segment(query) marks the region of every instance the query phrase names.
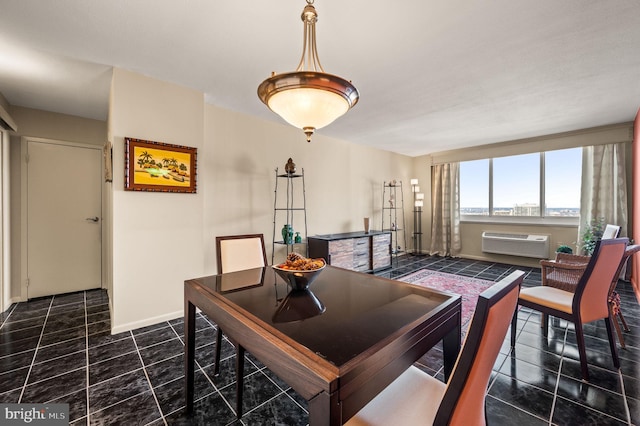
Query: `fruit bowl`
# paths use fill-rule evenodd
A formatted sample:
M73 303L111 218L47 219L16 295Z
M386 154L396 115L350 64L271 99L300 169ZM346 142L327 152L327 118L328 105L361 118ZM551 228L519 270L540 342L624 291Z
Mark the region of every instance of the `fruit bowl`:
M295 290L304 290L308 288L310 284L314 281L324 268L325 268L326 264L323 259L323 263L320 268L309 270L296 270L283 267L285 265L274 265L272 267L283 280Z

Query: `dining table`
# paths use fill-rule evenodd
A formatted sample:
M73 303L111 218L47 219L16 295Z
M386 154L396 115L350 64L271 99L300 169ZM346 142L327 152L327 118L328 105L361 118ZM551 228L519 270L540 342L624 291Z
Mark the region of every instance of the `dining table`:
M441 341L445 381L453 370L461 345L461 296L373 275L326 265L307 289L293 289L271 266L184 280L185 324L185 392L187 413L192 413L194 404L195 333L196 307L222 329L229 340L242 347L279 377L308 402L309 426L342 425L427 352Z

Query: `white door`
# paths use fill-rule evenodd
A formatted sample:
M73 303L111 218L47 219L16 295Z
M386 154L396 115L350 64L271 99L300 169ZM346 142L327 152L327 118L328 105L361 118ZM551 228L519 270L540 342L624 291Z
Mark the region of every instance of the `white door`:
M102 150L96 147L71 145L28 140L27 145L27 260L28 298L64 293L101 287L101 226Z

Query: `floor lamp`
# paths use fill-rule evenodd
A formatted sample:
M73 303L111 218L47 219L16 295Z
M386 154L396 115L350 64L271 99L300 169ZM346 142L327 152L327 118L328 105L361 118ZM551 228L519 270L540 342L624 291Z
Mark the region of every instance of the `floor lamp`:
M411 179L412 192L414 196L414 212L413 247L413 255L422 255L422 232L421 228L422 208L424 204L424 193L421 193L418 184L418 179Z

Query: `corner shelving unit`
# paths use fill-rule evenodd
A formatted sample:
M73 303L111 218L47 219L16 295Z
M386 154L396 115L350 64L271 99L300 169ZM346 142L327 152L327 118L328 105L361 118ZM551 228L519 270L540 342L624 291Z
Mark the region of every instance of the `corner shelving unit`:
M286 256L295 249L307 257L307 228L306 205L306 198L304 174L304 168L299 174L291 173L280 174L277 167L275 173L274 207L272 249L272 256L271 263L274 264L276 250L276 246L285 245ZM294 231L294 238L290 241L275 238L283 238L280 229L287 224L291 225ZM279 191L279 182L286 181L286 187L284 197L281 190ZM301 242L295 243L295 232L299 232L301 237ZM302 223L304 231L296 231L295 224ZM301 182L301 187L296 188L296 182ZM296 197L296 195L301 196L301 202ZM298 246L302 246L302 253Z
M398 255L406 252L407 246L406 240L404 207L403 190L402 181L396 181L386 182L383 183L383 189L382 224L382 231L391 231L391 252L392 258L397 262Z

